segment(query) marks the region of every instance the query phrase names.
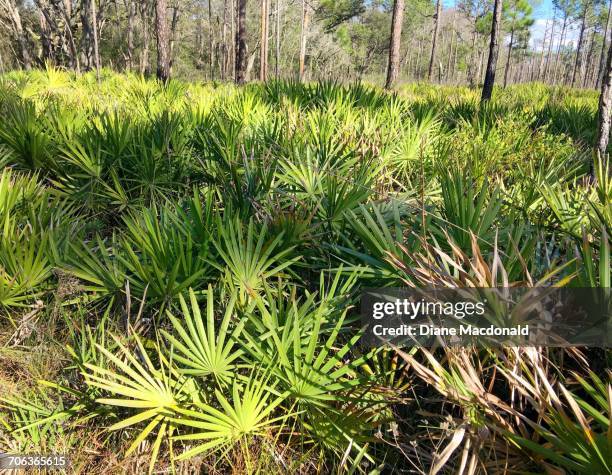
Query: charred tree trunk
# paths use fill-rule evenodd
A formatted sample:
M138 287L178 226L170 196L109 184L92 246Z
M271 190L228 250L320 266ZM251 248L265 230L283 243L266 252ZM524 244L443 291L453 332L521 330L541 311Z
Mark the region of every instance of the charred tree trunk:
M598 133L596 147L601 156L606 155L610 133L612 106L612 46L609 47L604 72L602 79L602 86L599 100L598 117Z
M610 0L609 4L608 13L606 24L602 41L602 45L599 62L597 78L597 82L596 86L600 87L602 83L602 79L604 72L605 61L606 57L605 55L608 38L608 34L610 27L612 16L612 0Z
M491 99L495 80L496 69L499 47L499 40L502 11L502 0L495 0L490 38L489 53L484 83L481 98L481 102L485 102Z
M389 54L386 80L385 85L385 89L391 89L397 78L398 74L400 55L400 44L403 20L404 6L404 0L395 0L392 18L392 24L389 48Z
M155 23L157 47L157 78L161 81L165 83L169 80L170 75L169 52L169 33L166 16L167 12L167 4L166 0L156 0L155 5Z
M142 25L143 45L140 58L140 74L147 76L151 73L149 54L150 48L150 32L149 9L149 5L146 0L141 3L140 13Z
M428 79L430 82L432 77L435 59L438 38L439 32L439 25L441 14L441 0L437 0L436 11L434 18L435 22L434 25L434 29L432 41L432 45L428 73Z
M246 8L247 0L238 0L238 17L237 15L238 24L236 32L235 43L236 54L235 57L235 80L237 84L244 84L245 80L247 55L246 46Z

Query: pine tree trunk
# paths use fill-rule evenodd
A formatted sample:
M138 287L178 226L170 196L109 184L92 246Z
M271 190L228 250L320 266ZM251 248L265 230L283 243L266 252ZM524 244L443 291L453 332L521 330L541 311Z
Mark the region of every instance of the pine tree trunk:
M392 24L389 51L389 55L387 73L385 88L388 89L392 88L393 84L397 80L400 55L400 44L402 28L404 8L404 0L395 0L392 18Z
M583 76L582 87L584 88L588 87L589 82L592 76L591 71L595 68L592 68L593 56L595 40L595 28L593 28L590 41L589 42L589 46L587 55L585 63L585 72Z
M96 5L95 0L91 0L91 16L93 39L93 50L97 81L100 82L101 67L100 60L98 38L97 13Z
M16 39L19 46L20 56L20 60L25 70L31 70L31 59L27 42L19 10L16 4L11 0L7 0L6 5L8 8L8 13L11 19Z
M244 84L245 80L247 55L246 48L246 8L247 0L238 0L238 26L236 31L235 44L236 53L235 62L235 80L237 84Z
M598 117L598 133L596 147L602 157L606 154L607 150L610 133L612 106L612 46L609 47L604 72L602 79L602 86L599 100Z
M214 54L213 33L212 10L212 5L211 7L212 0L208 0L208 12L209 34L209 69L210 79L214 81L215 77L214 76Z
M269 25L268 18L269 20L269 0L261 0L261 30L260 53L260 81L265 82L267 79L268 69L268 65Z
M554 83L558 82L558 77L560 57L561 48L562 48L565 37L565 35L567 28L567 22L568 18L566 13L566 15L564 15L564 19L560 38L556 54L555 63L553 82ZM561 70L562 72L562 67Z
M576 57L572 75L571 85L574 87L576 83L577 78L577 74L581 75L582 65L582 53L584 38L584 34L586 26L586 20L588 7L588 3L585 3L582 16L580 33L577 46Z
M172 70L174 58L174 49L176 37L176 32L178 23L179 13L179 9L177 5L172 8L172 17L170 29L169 42L169 76L173 75L172 74Z
M436 11L434 18L435 21L432 41L432 45L430 58L428 72L428 79L430 82L432 77L435 59L437 45L439 32L439 25L441 14L441 0L437 0Z
M156 20L155 24L156 26L157 53L157 78L161 81L165 83L169 80L170 75L169 62L169 33L166 15L167 15L167 4L166 0L156 0L155 6Z
M603 37L598 69L597 80L596 87L601 87L602 79L604 71L605 62L606 56L605 58L606 47L608 39L608 35L612 18L612 0L609 1L608 16L605 28Z
M508 47L508 52L506 64L505 68L504 79L503 87L505 88L507 87L508 77L509 72L510 68L511 59L512 51L514 40L514 27L511 31L510 41Z
M149 5L147 1L143 1L141 4L140 12L143 31L142 30L143 40L143 45L140 58L140 74L147 76L150 74L151 70L149 57L150 45L150 25L148 11L149 13Z
M490 38L489 53L481 99L481 103L491 99L494 85L499 48L499 39L501 23L502 9L502 0L495 0Z
M126 63L126 68L129 72L133 67L134 43L134 22L136 14L136 5L134 0L126 0L126 7L128 15L127 22L127 30L126 34L127 38Z
M276 23L275 34L276 38L275 51L275 76L278 80L280 76L280 26L281 25L280 20L280 12L281 8L280 4L280 0L276 0Z
M550 39L549 42L544 69L543 75L542 76L542 80L545 81L548 74L551 60L552 49L554 41L554 33L556 21L555 15L556 13L556 8L553 14L553 20Z
M305 69L305 64L306 52L308 29L310 18L308 7L306 0L302 0L302 17L300 39L299 64L299 68L298 75L299 81L304 81Z

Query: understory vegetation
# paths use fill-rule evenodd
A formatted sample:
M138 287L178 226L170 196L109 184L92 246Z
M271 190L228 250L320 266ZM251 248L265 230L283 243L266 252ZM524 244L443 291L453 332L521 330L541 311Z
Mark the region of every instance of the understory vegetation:
M8 73L0 79L0 452L68 454L74 473L144 472L211 473L563 473L612 474L610 352L596 348L412 349L366 348L360 344L359 298L361 289L394 286L610 286L611 181L608 162L591 154L596 128L597 93L536 84L496 89L493 101L480 106L480 91L465 88L413 84L392 93L362 84L275 82L237 87L225 84L160 83L104 70L99 85L94 74L77 75L51 69Z

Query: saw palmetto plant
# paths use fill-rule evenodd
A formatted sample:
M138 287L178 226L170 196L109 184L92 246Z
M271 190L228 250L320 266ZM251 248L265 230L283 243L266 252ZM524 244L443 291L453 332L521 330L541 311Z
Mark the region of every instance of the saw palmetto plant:
M589 92L557 91L545 85L508 87L482 108L475 89L414 83L390 93L370 85L274 81L242 87L172 81L165 85L140 77L104 71L99 83L91 72L80 76L48 67L45 71L13 72L0 78L0 451L71 454L75 473L125 472L178 473L197 467L208 473L610 473L610 351L593 348L372 348L363 344L358 302L363 288L405 287L610 287L610 163L604 156L593 161L589 149L597 97Z

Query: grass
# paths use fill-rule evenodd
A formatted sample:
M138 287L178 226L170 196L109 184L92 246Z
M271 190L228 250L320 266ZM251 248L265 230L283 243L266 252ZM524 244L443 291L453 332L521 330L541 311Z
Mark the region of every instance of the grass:
M593 349L506 348L497 352L476 348L398 351L361 349L356 309L360 288L406 285L472 286L523 285L610 286L609 239L611 226L609 164L591 156L597 94L530 83L497 91L493 102L481 108L476 89L415 84L391 94L367 85L271 83L244 86L171 82L165 86L142 78L105 71L99 86L92 76L49 70L7 73L0 82L0 450L36 453L59 451L70 455L77 473L164 471L171 465L179 474L194 466L211 473L351 473L400 470L422 473L538 472L556 467L575 473L611 473L609 352ZM597 181L587 179L594 159Z

